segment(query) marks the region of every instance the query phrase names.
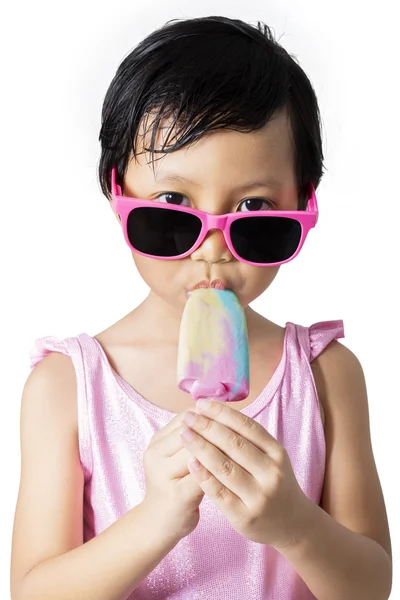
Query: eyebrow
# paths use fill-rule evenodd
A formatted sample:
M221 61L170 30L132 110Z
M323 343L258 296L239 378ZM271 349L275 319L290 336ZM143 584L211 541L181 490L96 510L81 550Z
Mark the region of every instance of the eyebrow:
M279 189L283 187L282 183L273 177L269 177L262 181L250 181L246 182L235 188L236 190L250 189L262 187L270 187L275 189ZM175 173L164 173L160 179L156 179L156 183L165 182L175 182L182 183L180 182L190 183L195 186L199 186L199 184L189 179L183 177Z

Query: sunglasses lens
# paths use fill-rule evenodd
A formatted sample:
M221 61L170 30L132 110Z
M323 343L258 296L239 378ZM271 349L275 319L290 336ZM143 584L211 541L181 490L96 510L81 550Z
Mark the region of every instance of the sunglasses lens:
M133 247L144 253L160 257L171 257L183 254L192 248L199 236L202 226L201 220L193 214L169 209L146 207L140 207L132 210L128 216L127 225L128 237Z
M232 243L239 256L246 260L256 263L272 263L284 261L290 258L297 250L301 237L301 225L297 220L284 217L259 217L255 216L238 219L232 222L230 230Z

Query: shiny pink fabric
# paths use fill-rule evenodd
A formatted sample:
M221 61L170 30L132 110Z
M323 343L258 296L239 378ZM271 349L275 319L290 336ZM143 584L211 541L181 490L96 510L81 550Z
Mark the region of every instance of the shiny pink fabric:
M80 457L85 477L84 504L84 542L100 533L142 500L145 493L145 477L143 467L143 455L155 431L167 424L176 414L149 403L112 369L100 344L87 333L61 340L51 336L37 339L30 355L32 368L45 356L55 350L71 357L76 371ZM201 517L198 527L178 544L141 583L128 598L132 600L310 600L315 598L286 559L270 546L251 542L236 533L210 500L205 496L200 506ZM241 411L261 424L286 448L299 484L306 495L316 503L320 503L325 467L325 439L310 362L334 339L344 337L343 321L323 321L307 327L286 323L284 350L280 363L265 389L253 403Z

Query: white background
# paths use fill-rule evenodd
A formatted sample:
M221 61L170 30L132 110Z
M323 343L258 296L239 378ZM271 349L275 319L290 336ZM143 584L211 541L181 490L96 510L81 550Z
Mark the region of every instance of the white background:
M134 1L72 0L65 2L8 2L2 10L1 36L1 213L0 228L2 290L1 297L1 460L2 464L0 598L9 598L9 561L13 518L19 482L19 414L22 389L29 372L29 352L36 338L51 334L63 338L85 332L94 335L125 315L144 298L148 291L135 270L128 247L95 178L100 150L98 139L102 101L110 81L123 57L146 35L170 19L218 14L254 22L259 19L272 26L280 43L298 59L315 87L323 119L324 151L327 171L317 192L321 216L316 229L311 232L299 257L282 268L271 288L253 306L281 325L290 320L306 326L321 320L344 319L346 343L360 359L367 379L373 447L388 510L396 569L400 541L398 484L399 394L399 246L400 242L399 179L399 54L396 3L383 0L373 5L359 0L326 2L320 0L220 1ZM395 580L391 598L400 599L400 586Z

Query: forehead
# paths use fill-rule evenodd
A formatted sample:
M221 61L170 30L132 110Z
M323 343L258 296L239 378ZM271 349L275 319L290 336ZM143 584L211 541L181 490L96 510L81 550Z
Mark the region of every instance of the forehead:
M291 129L289 120L285 112L279 112L265 126L258 130L247 133L225 129L220 129L207 132L196 141L170 153L156 153L154 159L155 174L160 171L181 168L189 169L194 168L210 173L214 170L223 169L231 173L249 171L267 170L286 179L293 179L294 169L294 155ZM134 162L132 153L130 159L130 168L145 167L152 169L150 147L153 121L151 113L144 119L139 130L138 139L137 158ZM161 150L169 135L167 147L173 146L176 141L176 129L171 129L172 121L166 119L160 124L155 141L155 150Z

